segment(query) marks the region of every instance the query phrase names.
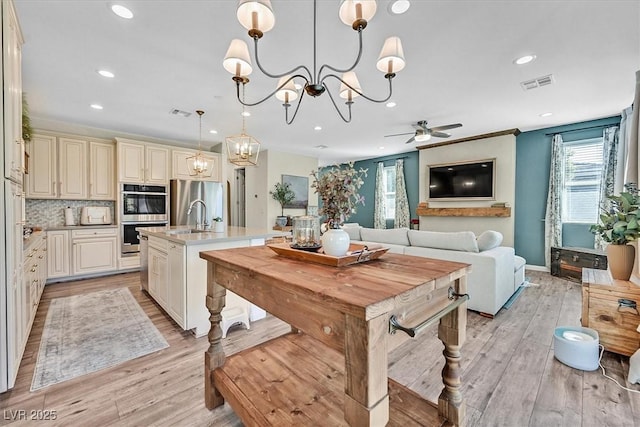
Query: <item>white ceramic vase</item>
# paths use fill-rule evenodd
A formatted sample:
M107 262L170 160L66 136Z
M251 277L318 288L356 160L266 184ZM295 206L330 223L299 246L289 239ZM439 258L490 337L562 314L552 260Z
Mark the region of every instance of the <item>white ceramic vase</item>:
M348 250L350 242L349 236L347 232L341 229L329 229L321 236L322 246L325 254L338 257L345 255Z
M216 233L222 233L225 231L225 227L224 222L218 221L214 221L214 230L212 230Z

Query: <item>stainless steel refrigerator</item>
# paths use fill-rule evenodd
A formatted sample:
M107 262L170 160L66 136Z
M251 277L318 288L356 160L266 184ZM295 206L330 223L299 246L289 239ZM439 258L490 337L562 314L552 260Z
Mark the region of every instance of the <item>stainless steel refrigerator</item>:
M170 225L188 225L194 227L205 222L212 224L212 219L216 217L223 217L224 211L224 198L223 187L221 183L217 182L182 180L170 180L170 197L169 201L170 205ZM190 214L187 213L192 202L198 199L202 200L206 206L206 218L205 215L205 210L201 203L196 203L193 208Z

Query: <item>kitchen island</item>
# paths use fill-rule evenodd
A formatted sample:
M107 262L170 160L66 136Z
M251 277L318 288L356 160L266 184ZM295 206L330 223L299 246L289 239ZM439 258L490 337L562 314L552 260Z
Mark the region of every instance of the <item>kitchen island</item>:
M206 335L210 328L209 313L205 304L207 278L206 280L207 262L199 258L199 252L224 249L264 245L267 239L290 234L271 230L239 227L227 227L223 233L216 233L211 230L197 230L187 226L167 226L165 227L140 227L136 229L141 235L141 240L146 238L148 243L148 288L144 289L184 330L193 330L196 337ZM248 312L251 308L247 301L237 296L231 296L232 303L227 309L239 308Z

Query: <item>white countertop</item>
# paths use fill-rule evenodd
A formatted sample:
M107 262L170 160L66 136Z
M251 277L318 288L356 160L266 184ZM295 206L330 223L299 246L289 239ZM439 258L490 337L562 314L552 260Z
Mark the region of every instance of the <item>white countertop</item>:
M250 228L231 226L226 227L225 231L221 233L216 233L211 230L187 233L182 231L193 230L193 226L167 226L163 227L137 227L136 229L140 234L169 240L180 244L189 245L200 245L221 242L250 239L264 238L266 239L279 236L287 236L291 233L281 231L256 228Z

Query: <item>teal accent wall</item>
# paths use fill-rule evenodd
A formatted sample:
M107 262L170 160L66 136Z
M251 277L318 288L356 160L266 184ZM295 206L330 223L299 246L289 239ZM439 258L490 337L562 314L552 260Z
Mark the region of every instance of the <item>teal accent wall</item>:
M615 125L620 123L620 116L520 133L516 138L516 162L515 233L514 240L515 252L526 259L528 265L545 266L544 243L544 220L545 215L550 163L552 135L546 134L563 133L563 141L570 141L597 137L602 135L602 129L598 128L582 130L577 129L601 126ZM566 224L563 228L563 246L593 248L594 239L588 228L588 224Z
M396 155L364 160L360 161L356 161L354 165L356 169L363 168L368 170L364 183L359 192L365 199L365 206L358 205L356 213L349 218L347 222L356 222L365 227L373 227L375 191L375 177L378 162L382 161L385 166L390 166L395 164L395 160L403 157L404 163L405 180L411 218L417 218L416 209L419 202L419 151L414 151ZM393 220L387 220L387 228L393 228Z

